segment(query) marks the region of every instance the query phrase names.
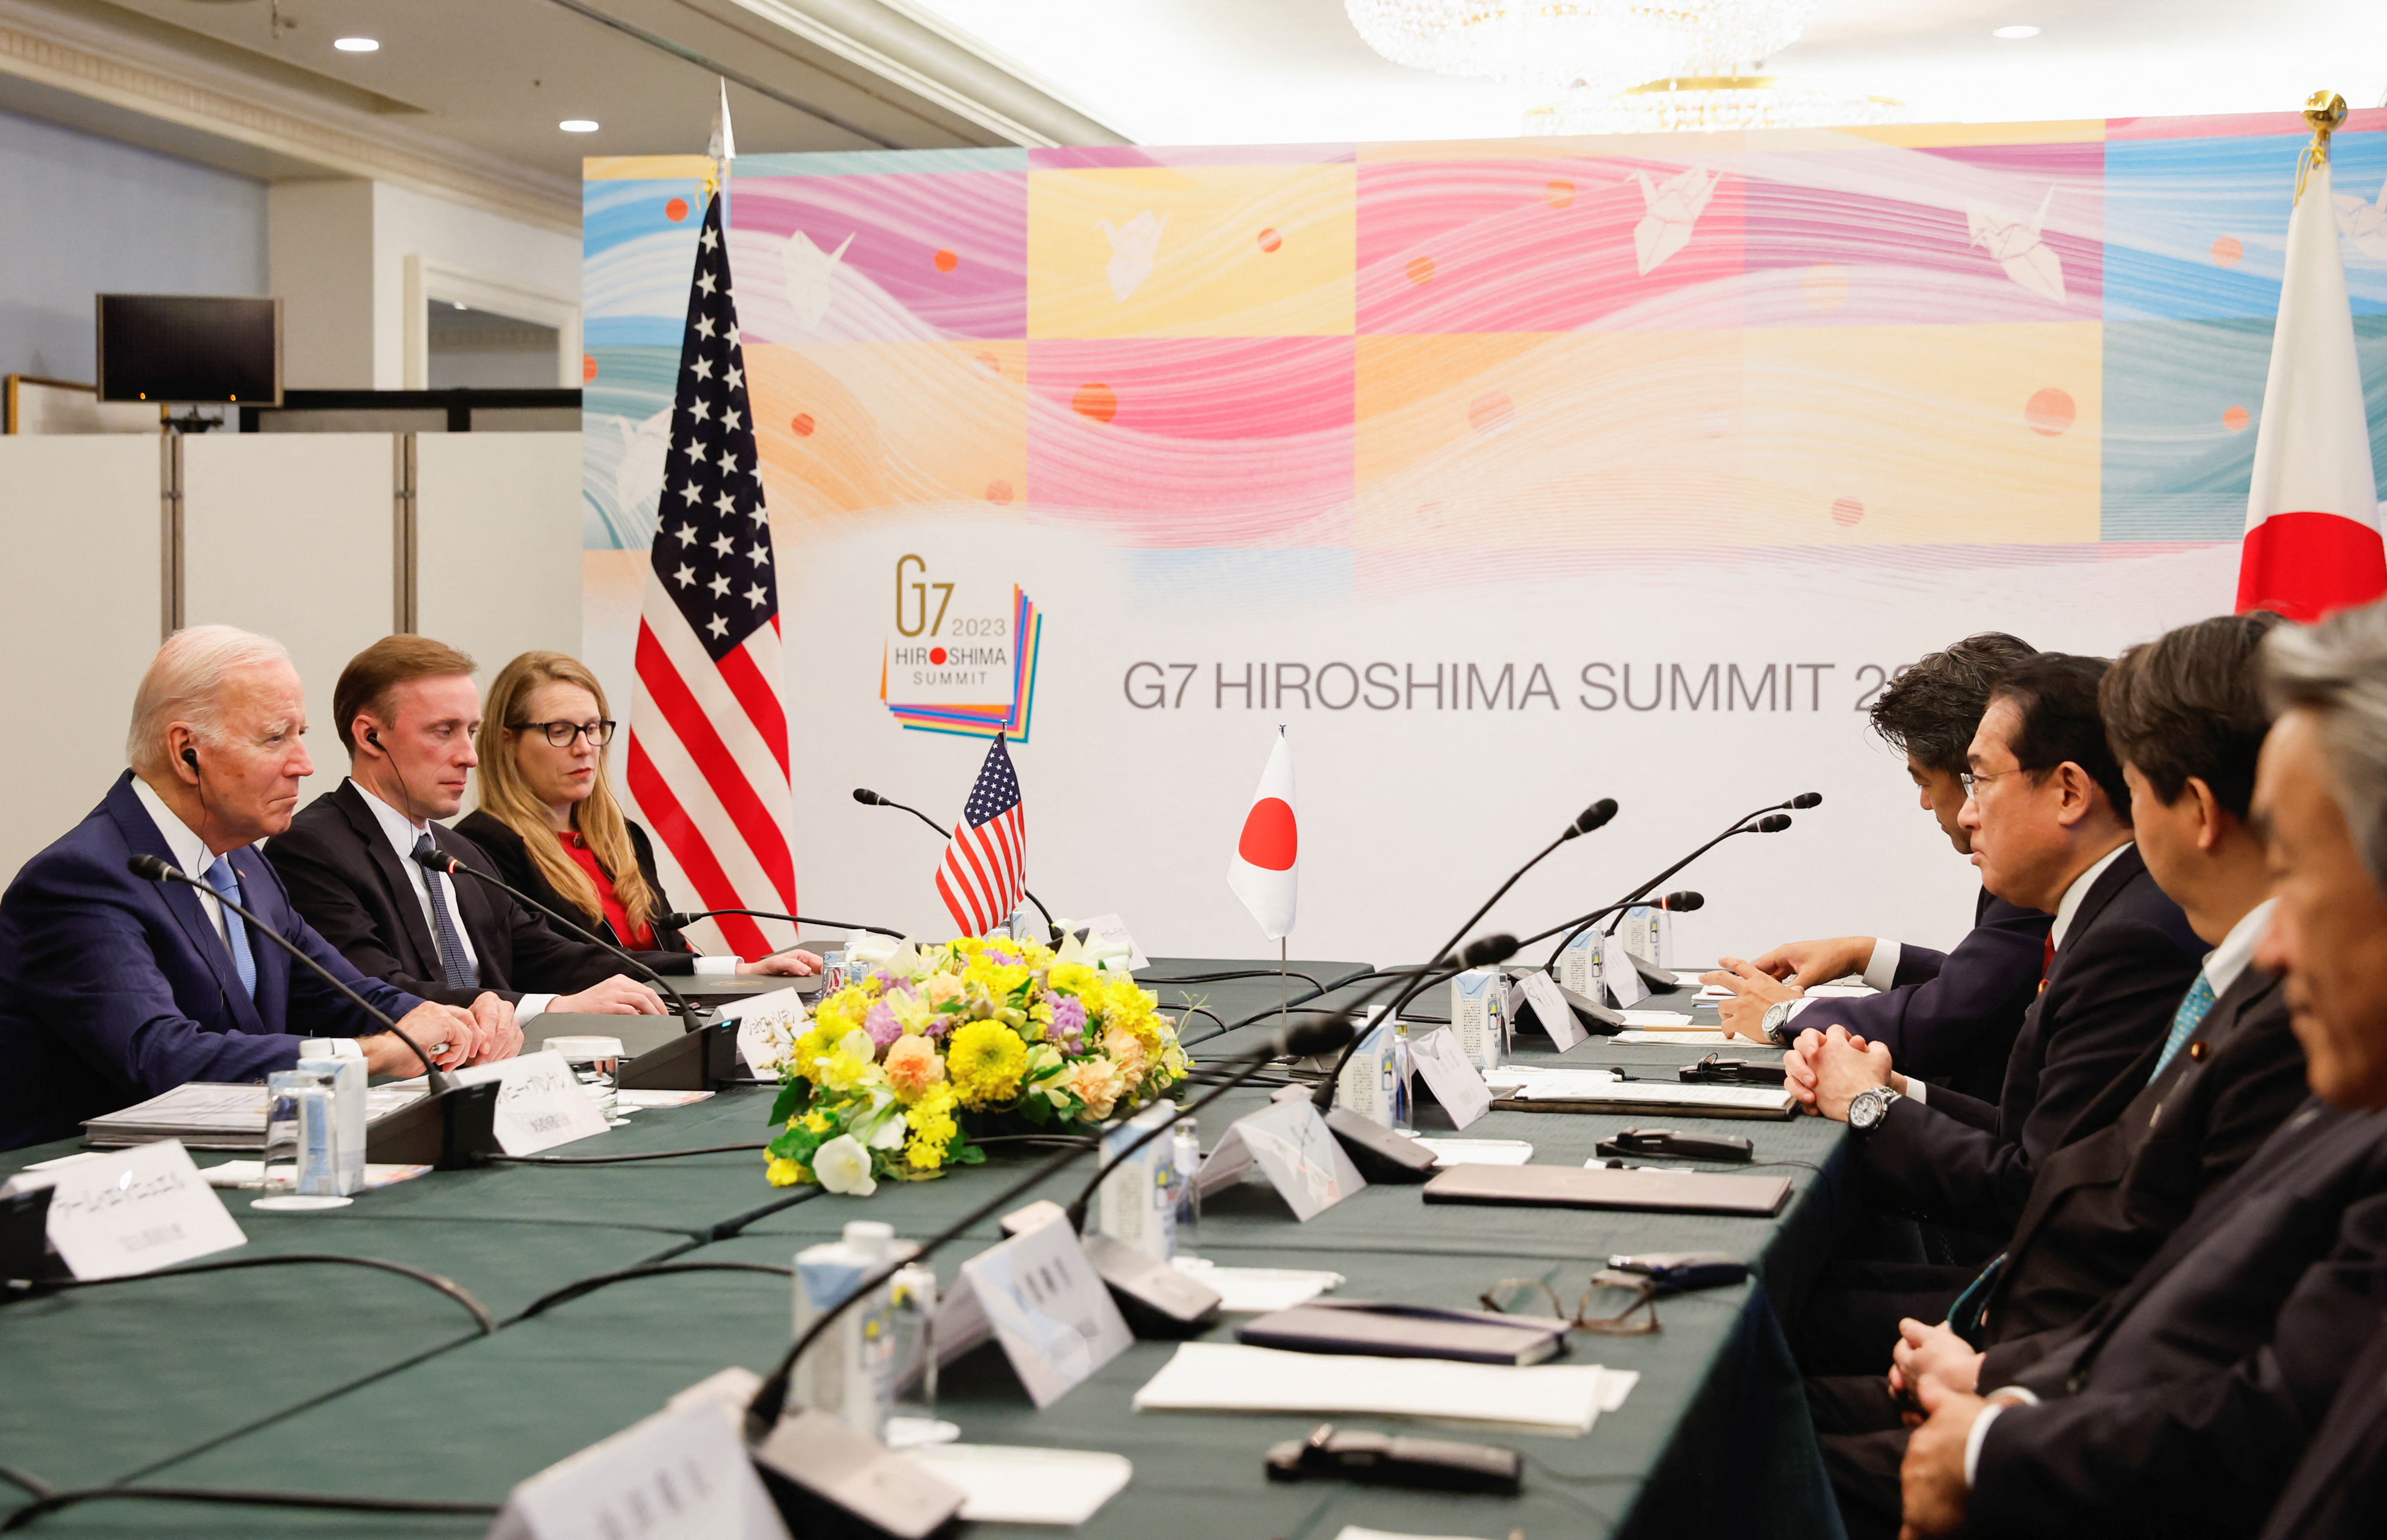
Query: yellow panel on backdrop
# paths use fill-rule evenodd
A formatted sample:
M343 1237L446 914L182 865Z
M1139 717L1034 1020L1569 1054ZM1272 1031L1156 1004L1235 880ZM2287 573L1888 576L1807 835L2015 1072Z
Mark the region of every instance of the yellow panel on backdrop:
M1026 343L1013 341L746 345L750 389L769 505L776 512L824 516L921 503L968 502L1004 507L1023 501L1027 493Z
M1029 334L1037 338L1181 337L1348 335L1354 328L1356 170L1345 165L1263 165L1039 170L1029 175Z
M1750 480L1747 538L1752 544L1873 544L1996 545L2092 543L2100 539L2102 329L2097 322L1906 327L1752 328L1741 335L1746 351L1742 448Z
M1737 444L1742 355L1738 333L1705 330L1360 338L1358 343L1356 539L1359 545L1443 547L1697 547L1740 540L1745 498Z

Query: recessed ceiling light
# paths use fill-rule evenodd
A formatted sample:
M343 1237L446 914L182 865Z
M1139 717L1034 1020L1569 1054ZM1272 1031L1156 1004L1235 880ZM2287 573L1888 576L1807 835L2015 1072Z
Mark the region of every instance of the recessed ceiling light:
M2034 37L2040 34L2040 28L2029 25L2010 25L1995 29L1991 35L1996 38L2005 40L2017 40Z
M593 133L599 131L600 125L596 120L581 119L572 119L560 121L558 126L562 132L580 133Z
M369 53L376 51L381 47L378 40L368 37L344 37L335 40L333 46L339 51L353 53Z
M453 309L460 310L464 310L470 308L465 302L450 302Z

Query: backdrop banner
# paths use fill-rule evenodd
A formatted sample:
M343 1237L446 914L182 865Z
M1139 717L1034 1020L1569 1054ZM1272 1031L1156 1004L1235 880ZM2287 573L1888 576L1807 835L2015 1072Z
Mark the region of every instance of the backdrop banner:
M1295 956L1414 957L1597 796L1616 796L1621 815L1522 882L1485 923L1525 933L1618 895L1752 807L1821 790L1789 832L1731 840L1678 878L1710 899L1674 928L1675 959L1695 964L1800 935L1881 932L1943 946L1963 931L1975 888L1862 713L1901 663L1977 629L2004 628L2042 648L2104 653L2230 605L2303 122L2267 117L1373 145L939 151L741 157L734 170L728 245L785 610L798 868L809 908L941 935L934 836L848 793L865 785L952 820L996 730L1008 735L1028 810L1029 886L1065 915L1119 912L1147 953L1253 956L1267 943L1223 878L1270 738L1282 726L1300 761L1302 901ZM587 163L586 653L626 712L638 596L657 511L704 162L683 156ZM2356 111L2334 141L2335 203L2380 466L2387 451L2387 110Z

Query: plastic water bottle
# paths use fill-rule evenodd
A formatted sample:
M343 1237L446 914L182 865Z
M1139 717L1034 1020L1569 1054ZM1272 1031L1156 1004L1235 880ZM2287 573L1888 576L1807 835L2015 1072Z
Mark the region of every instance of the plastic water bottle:
M1198 1129L1191 1118L1179 1121L1173 1130L1171 1139L1176 1191L1176 1254L1181 1257L1197 1256L1200 1218L1200 1194L1196 1178L1202 1158Z
M797 1363L790 1400L834 1414L852 1431L878 1438L893 1405L898 1350L891 1288L884 1282L871 1295L842 1314ZM800 1338L820 1316L850 1298L867 1278L916 1249L911 1243L896 1242L890 1224L858 1219L846 1224L840 1240L806 1247L795 1255L794 1330Z
M1415 1134L1410 1082L1412 1068L1407 1023L1396 1018L1393 1025L1393 1039L1385 1054L1386 1097L1392 1118L1391 1126L1396 1132Z

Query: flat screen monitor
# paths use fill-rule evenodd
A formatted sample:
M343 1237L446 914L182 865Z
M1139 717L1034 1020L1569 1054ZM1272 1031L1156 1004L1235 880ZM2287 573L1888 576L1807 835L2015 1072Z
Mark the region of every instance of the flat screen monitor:
M281 307L279 299L195 296L97 295L98 398L103 401L277 405L281 399Z

